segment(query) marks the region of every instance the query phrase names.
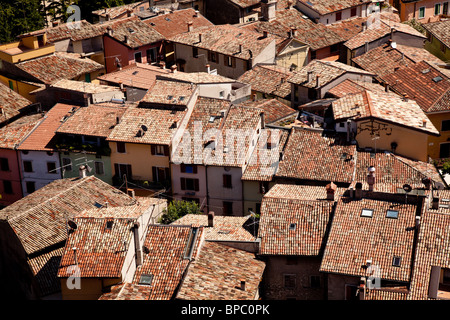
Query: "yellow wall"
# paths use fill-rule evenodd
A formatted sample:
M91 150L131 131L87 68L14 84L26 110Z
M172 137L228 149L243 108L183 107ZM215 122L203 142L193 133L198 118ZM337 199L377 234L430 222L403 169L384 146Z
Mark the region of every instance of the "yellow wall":
M5 52L0 51L0 59L12 63L17 63L21 61L24 61L51 54L55 52L55 45L46 45L46 46L33 50L26 50L21 53L12 55ZM3 50L15 47L18 47L18 43L14 43L12 47L10 44L4 46L0 46L0 50Z
M12 81L13 85L13 90L22 96L34 103L36 102L35 95L31 94L29 94L30 92L39 88L40 87L36 86L5 77L5 76L0 75L0 81L7 86L10 87L9 81Z
M298 69L306 65L307 63L308 52L308 48L306 45L302 45L294 42L276 57L276 64L281 67L288 69L290 68L292 64L296 65Z
M117 148L116 143L110 141L109 145L112 151L111 154L111 164L114 169L114 163L125 164L130 164L132 167L132 171L133 179L140 180L153 181L152 166L169 168L169 157L165 156L151 155L151 148L149 144L140 144L126 143L126 153L117 153ZM113 176L117 173L113 172Z
M256 208L256 204L262 202L263 194L260 193L260 185L259 181L250 181L244 180L246 181L241 181L243 182L244 212L245 215L248 214L248 210L250 207L252 211L256 213L257 212ZM273 182L269 182L269 189L276 184ZM269 191L269 190L266 190L266 194Z
M428 153L431 158L435 159L439 158L440 148L440 143L449 142L450 136L450 131L441 131L442 123L443 120L450 120L450 112L444 112L446 113L427 114L428 117L433 124L439 131L441 135L441 137L429 136L428 141Z
M391 151L391 143L396 142L398 146L397 147L395 153L413 159L423 161L427 161L428 145L428 134L394 125L385 123L392 131L389 130L380 132L380 138L377 140L372 140L373 138L368 130L359 132L359 128L361 127L361 123L366 121L358 122L358 134L355 136L359 147L363 148L367 147L374 148L381 150ZM374 126L382 122L375 121ZM363 127L367 127L366 123ZM387 133L392 133L389 135L385 134Z
M61 291L63 300L97 300L103 293L102 288L117 284L121 282L120 278L107 279L95 278L80 278L80 289L69 289L67 285L67 278L60 278L61 286Z

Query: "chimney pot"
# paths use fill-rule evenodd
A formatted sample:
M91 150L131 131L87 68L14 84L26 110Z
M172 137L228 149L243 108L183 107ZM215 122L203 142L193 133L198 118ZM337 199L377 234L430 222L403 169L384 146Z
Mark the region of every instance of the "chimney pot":
M83 165L79 167L79 177L81 178L85 178L87 175L87 169L85 165Z
M188 32L191 32L193 29L193 23L194 22L190 21L187 23L188 27Z
M337 189L337 187L333 182L329 182L331 183L326 186L327 200L335 201L334 200L335 193Z
M172 73L177 73L177 65L172 65L171 68Z

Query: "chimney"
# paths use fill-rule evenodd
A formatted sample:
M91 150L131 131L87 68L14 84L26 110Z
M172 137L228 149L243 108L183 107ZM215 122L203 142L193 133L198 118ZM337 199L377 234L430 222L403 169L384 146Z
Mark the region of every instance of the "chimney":
M72 248L74 255L74 264L77 265L78 265L77 256L77 248L75 247Z
M135 197L135 190L133 189L128 188L127 190L127 194L134 199Z
M110 21L111 19L109 12L107 15L106 13L106 21Z
M199 13L198 9L197 11L196 9L193 16L196 17L198 17Z
M208 214L208 227L212 227L210 228L214 227L214 212L212 211L211 210Z
M361 200L362 198L362 183L358 182L357 184L356 182L355 189L355 199L357 200Z
M239 48L238 53L242 53L242 44L239 44Z
M111 36L112 36L113 32L112 28L109 26L107 28L107 34Z
M175 64L171 66L171 72L175 74L176 72L177 74L177 65Z
M166 63L163 61L160 62L161 69L166 69Z
M320 86L320 75L316 75L316 88L319 88Z
M124 42L125 44L129 44L129 40L128 36L125 35L124 38Z
M199 33L199 39L198 43L201 43L202 41L202 35L203 34Z
M194 22L190 21L187 23L188 27L188 32L191 32L193 29L193 23Z
M241 280L240 282L240 286L239 289L243 291L245 291L246 280L245 282L245 280Z
M423 128L426 128L427 122L426 120L423 120L422 123Z
M391 27L390 32L390 40L393 40L393 36L395 29L394 27Z
M420 216L416 216L415 219L415 228L418 229L420 225Z
M313 71L308 71L307 74L307 82L310 83L313 81Z
M127 17L130 17L134 15L133 12L133 10L129 9L127 11Z
M333 182L329 182L331 183L326 186L327 200L332 201L334 201L335 197L335 193L337 189L337 187Z
M365 50L364 48L366 54L368 51L368 46L369 42L366 41L364 46Z
M268 36L268 31L263 31L263 38L267 38Z
M277 0L262 0L261 2L261 6L262 20L269 21L270 21L276 18L276 12Z
M210 74L211 72L210 65L208 64L206 65L207 73Z
M297 29L293 27L291 27L290 34L290 38L294 38L297 34Z
M403 100L404 102L408 102L409 97L407 96L409 95L405 94L403 96Z
M138 266L142 264L142 253L139 238L139 226L140 226L139 222L135 222L133 226L133 232L135 248L136 260L136 266Z
M87 169L85 165L81 165L79 168L79 177L81 178L85 178L87 175Z
M359 290L359 300L365 300L366 284L366 279L365 277L361 277L360 279L360 283L358 288Z
M433 196L432 201L432 209L437 209L435 210L439 209L439 197Z
M388 83L385 83L385 92L389 92L390 91L390 87Z
M367 26L366 22L363 22L362 25L362 31L363 31L367 30Z
M352 200L353 198L354 200L355 194L353 187L350 187L349 190L349 196Z
M371 166L368 169L367 182L369 186L369 191L371 191L372 192L374 187L375 181L375 167Z
M287 5L288 5L286 9L292 9L294 4L294 1L292 0L288 0Z

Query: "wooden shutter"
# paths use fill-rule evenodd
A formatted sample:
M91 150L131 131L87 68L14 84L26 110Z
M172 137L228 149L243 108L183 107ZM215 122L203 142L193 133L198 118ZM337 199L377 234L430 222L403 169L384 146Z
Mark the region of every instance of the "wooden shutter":
M186 171L186 166L183 162L180 166L180 171L183 173L187 172Z
M126 166L127 172L127 179L132 180L132 169L131 165L127 164Z
M151 145L151 154L154 155L156 154L156 146L155 145Z
M193 165L193 173L196 174L197 172L197 165Z
M152 173L153 181L158 181L157 176L157 168L153 166L152 169Z
M195 191L199 191L199 179L194 179L194 183L195 187L194 186Z
M186 190L186 179L184 178L180 178L181 188L181 190Z
M164 154L165 156L169 156L169 147L168 146L164 146Z

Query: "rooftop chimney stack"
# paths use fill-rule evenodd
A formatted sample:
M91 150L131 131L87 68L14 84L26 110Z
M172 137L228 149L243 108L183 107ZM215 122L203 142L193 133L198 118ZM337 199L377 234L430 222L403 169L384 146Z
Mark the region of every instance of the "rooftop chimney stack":
M308 71L307 74L307 82L310 83L313 81L313 71Z
M188 32L191 32L193 29L193 23L194 22L190 21L187 23L188 27Z
M369 186L369 191L371 191L371 193L374 189L375 179L375 167L371 166L368 169L367 182Z
M74 261L75 265L78 265L77 256L77 248L75 247L72 248L74 255Z
M362 183L358 182L357 184L356 182L355 189L355 199L357 200L361 200L362 198Z
M267 38L268 36L268 31L263 31L263 38Z
M246 281L245 280L241 280L240 285L240 290L245 291L245 287Z
M177 65L175 64L171 66L171 69L172 73L175 73L173 74L177 73Z
M276 18L276 14L277 0L262 0L261 2L261 6L262 20L269 21L270 21Z
M214 212L212 211L211 210L208 214L208 227L211 227L211 229L214 225Z
M319 88L320 86L320 75L316 75L316 88Z
M432 201L432 209L437 209L435 210L439 209L439 197L437 196L433 196Z
M85 178L87 175L87 169L85 165L81 165L79 168L79 177L81 178Z
M326 186L327 200L332 201L334 201L335 197L335 193L337 189L337 187L333 182L329 182L331 183Z

